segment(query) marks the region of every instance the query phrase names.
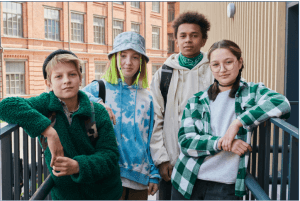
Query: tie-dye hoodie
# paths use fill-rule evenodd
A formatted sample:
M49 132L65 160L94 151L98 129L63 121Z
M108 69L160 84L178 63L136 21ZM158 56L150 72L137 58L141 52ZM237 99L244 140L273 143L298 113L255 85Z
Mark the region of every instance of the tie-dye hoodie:
M150 152L150 143L153 127L153 121L154 113L152 97L149 91L145 89L137 87L136 85L129 86L124 82L123 84L120 78L117 85L111 84L104 80L106 89L106 103L112 110L116 118L116 125L114 125L114 130L116 135L120 156L119 162L121 173L121 177L123 177L141 184L148 186L149 182L157 184L160 178L158 169L154 164ZM98 96L99 92L99 86L97 82L92 82L82 90L86 93L91 101L96 102L100 100Z

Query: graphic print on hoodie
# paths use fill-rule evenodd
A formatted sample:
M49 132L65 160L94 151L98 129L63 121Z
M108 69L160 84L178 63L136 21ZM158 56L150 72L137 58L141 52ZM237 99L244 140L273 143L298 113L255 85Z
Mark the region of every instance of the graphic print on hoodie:
M120 154L120 158L119 163L121 172L121 176L128 179L147 186L149 182L154 183L158 183L159 178L160 178L158 169L155 166L151 157L149 147L150 140L153 128L153 120L154 114L152 98L148 90L140 88L135 85L129 86L125 83L122 83L120 78L117 85L110 84L104 80L106 89L106 105L111 108L116 118L116 125L114 125L114 129ZM99 89L98 82L94 82L83 89L89 97L91 101L97 102L98 100Z

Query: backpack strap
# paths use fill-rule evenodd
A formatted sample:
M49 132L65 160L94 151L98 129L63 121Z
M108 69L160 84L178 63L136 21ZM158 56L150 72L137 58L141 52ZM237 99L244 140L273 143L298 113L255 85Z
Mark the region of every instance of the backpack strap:
M173 70L174 69L164 64L162 67L161 72L161 78L160 87L161 93L164 99L164 108L166 108L167 99L168 89L169 91L169 86L171 81Z
M86 132L94 148L96 145L96 143L99 137L97 130L95 118L95 114L94 107L93 103L90 100L91 108L91 117L86 120L85 123Z
M99 85L99 92L98 97L100 97L103 101L105 104L106 97L106 93L105 84L103 80L94 80L91 82L97 81Z
M93 103L90 100L91 108L91 117L86 120L85 119L85 124L86 132L90 140L94 148L99 137L96 125L95 116L95 112ZM43 153L44 152L48 146L47 139L42 135L39 136L40 140ZM53 128L56 122L56 112L52 112L47 116L51 121L51 125Z

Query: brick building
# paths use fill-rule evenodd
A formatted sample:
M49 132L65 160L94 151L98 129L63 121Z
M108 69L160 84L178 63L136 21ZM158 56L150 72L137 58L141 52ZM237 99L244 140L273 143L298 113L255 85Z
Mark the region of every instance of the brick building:
M73 51L77 56L85 62L83 69L83 86L89 83L94 79L99 79L101 75L105 72L108 60L107 55L112 49L113 40L116 35L124 31L133 31L137 32L146 38L146 51L150 59L148 66L148 79L151 81L153 73L161 66L168 56L168 53L177 51L173 40L173 49L168 47L168 43L172 44L170 36L170 21L172 21L172 16L179 13L179 3L171 2L54 2L0 2L1 32L0 73L0 99L10 96L14 96L29 97L38 95L46 90L41 69L44 59L53 51L59 49L64 49ZM168 10L173 10L175 13L168 16Z

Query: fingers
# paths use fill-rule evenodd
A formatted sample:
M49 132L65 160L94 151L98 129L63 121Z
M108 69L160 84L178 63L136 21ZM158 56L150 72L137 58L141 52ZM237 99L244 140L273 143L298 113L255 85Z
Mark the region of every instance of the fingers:
M114 114L112 115L113 117L113 124L116 125L116 118Z
M223 138L220 138L218 142L218 149L221 150L222 149L222 145L221 147L223 140Z
M154 195L158 190L158 185L156 184L153 185L153 190L151 191L151 195Z
M52 169L52 173L56 176L58 177L62 176L66 176L67 175L66 172L57 172L53 170Z
M154 183L153 185L153 183L149 183L148 194L149 196L153 190Z

